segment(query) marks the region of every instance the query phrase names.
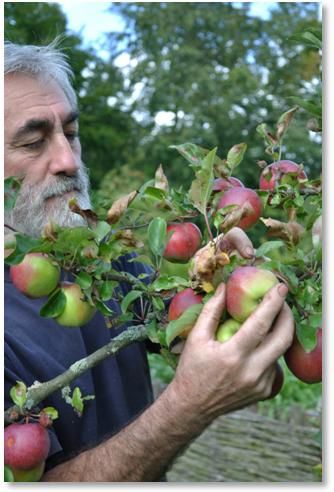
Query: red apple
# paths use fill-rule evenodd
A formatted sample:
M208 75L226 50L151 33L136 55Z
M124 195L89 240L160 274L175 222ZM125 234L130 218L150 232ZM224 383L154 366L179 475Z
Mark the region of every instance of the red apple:
M271 392L268 398L266 399L271 399L275 397L281 390L283 386L284 380L284 373L282 368L278 362L276 362L276 372Z
M165 259L171 262L175 262L184 263L188 262L200 247L201 245L202 235L200 229L194 224L190 222L186 222L182 223L172 223L167 226L167 233L173 233L168 241L163 255Z
M64 326L71 327L77 327L86 324L92 318L96 311L95 307L91 305L88 301L84 300L84 295L79 285L75 283L65 282L61 282L61 289L66 298L66 304L64 310L59 316L55 318L58 323Z
M38 298L48 295L56 288L60 278L60 271L59 266L54 263L50 258L43 254L39 253L27 253L22 262L16 265L12 265L10 268L10 277L15 287L27 296L33 298Z
M191 306L195 304L200 304L203 299L203 295L197 294L192 288L186 288L175 295L172 300L169 306L168 315L169 322L177 319ZM186 338L193 326L187 326L182 332L179 336Z
M317 338L317 342L315 347L311 351L307 352L301 344L295 334L295 336L292 344L287 351L284 356L287 365L291 372L299 379L304 382L309 384L322 382L322 329L319 327L316 334Z
M47 458L50 447L50 440L48 432L45 428L38 423L24 423L26 424L13 423L6 427L4 431L4 461L12 470L15 476L14 470L30 470L36 467Z
M307 180L307 176L301 166L292 161L288 160L280 160L269 165L264 168L260 176L259 186L261 190L274 190L278 185L288 183L293 175L299 181Z
M244 187L244 184L237 178L230 176L232 177L224 178L216 178L213 183L212 191L214 192L221 191L225 191L228 189L235 187Z
M226 288L226 308L231 317L240 322L245 321L256 308L261 301L263 297L278 281L275 275L271 271L252 266L238 266L231 274L227 281Z
M241 325L242 324L234 319L229 319L220 324L216 333L216 340L222 343L223 343L229 340L239 329Z
M241 207L248 206L249 210L248 214L242 218L237 225L241 228L246 230L253 226L257 222L261 215L262 211L262 205L261 201L259 197L255 191L250 188L234 187L224 192L222 196L218 202L217 208L218 210L227 206L232 205L237 205Z

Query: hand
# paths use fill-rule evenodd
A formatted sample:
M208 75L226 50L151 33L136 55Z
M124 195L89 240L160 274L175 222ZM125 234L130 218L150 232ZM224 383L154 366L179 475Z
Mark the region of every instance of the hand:
M225 284L220 284L212 298L205 304L196 324L189 335L180 359L175 376L171 384L177 393L177 401L181 400L184 406L184 412L197 412L199 419L207 424L219 415L241 408L259 400L265 399L270 395L275 375L275 362L285 352L292 342L294 330L294 320L290 309L284 301L287 291L285 284L275 285L266 295L256 310L243 324L237 333L224 344L215 340L215 333L225 306Z
M253 246L251 241L246 234L240 227L234 227L226 233L218 236L218 245L221 251L223 251L230 255L233 250L236 250L243 258L248 259L252 259L255 254Z

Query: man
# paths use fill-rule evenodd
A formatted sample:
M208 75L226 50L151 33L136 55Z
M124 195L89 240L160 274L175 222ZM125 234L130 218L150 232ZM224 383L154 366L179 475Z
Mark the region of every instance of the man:
M43 480L58 482L92 482L155 481L161 478L177 453L208 426L217 416L238 409L269 396L275 376L275 362L292 343L294 318L284 300L288 290L281 284L270 291L256 311L243 325L237 334L224 344L215 341L214 336L225 303L225 286L221 284L212 298L205 306L185 345L173 380L154 403L143 344L133 344L86 373L75 382L84 395L95 394L95 399L88 402L82 417L77 417L60 395L54 394L45 403L59 409L59 419L55 421L51 435L52 445ZM8 43L5 47L5 175L23 177L23 185L15 208L6 221L11 227L31 235L39 235L46 223L52 220L64 226L75 226L82 220L68 211L67 202L74 195L85 209L89 204L87 175L81 159L76 98L69 80L71 71L64 57L53 44L47 47L21 46ZM64 371L70 364L108 342L109 333L98 314L89 324L77 329L67 329L59 326L52 320L41 319L38 313L42 301L28 299L17 293L7 277L5 285L6 375L6 405L10 404L7 393L17 379L31 385L35 380L44 381ZM233 229L227 237L243 256L252 256L252 245L241 229ZM124 260L120 268L134 268ZM120 309L115 303L113 310Z

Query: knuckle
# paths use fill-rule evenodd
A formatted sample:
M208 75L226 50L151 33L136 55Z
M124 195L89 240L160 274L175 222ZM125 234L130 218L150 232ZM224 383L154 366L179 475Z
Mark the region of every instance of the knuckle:
M245 377L244 378L244 383L245 387L255 390L258 384L258 377L256 373L254 372L249 371Z
M202 321L206 321L209 319L214 322L218 323L220 320L220 311L218 314L217 310L211 305L210 307L207 303L202 309L200 318Z

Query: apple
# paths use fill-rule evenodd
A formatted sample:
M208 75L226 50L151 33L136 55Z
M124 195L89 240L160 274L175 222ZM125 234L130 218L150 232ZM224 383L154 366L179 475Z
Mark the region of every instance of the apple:
M202 236L200 229L194 224L190 222L186 222L182 223L172 223L167 226L167 233L173 233L167 243L163 256L167 260L171 262L187 263L201 246Z
M15 470L30 470L38 466L47 458L50 447L50 440L48 432L43 426L38 423L26 423L22 424L18 423L14 423L7 426L4 431L4 459L5 465L9 466L13 472L15 478Z
M203 301L203 296L196 293L192 288L186 288L175 295L172 300L169 306L168 313L168 318L170 322L177 319L191 306L195 304L199 304ZM186 338L193 326L186 326L182 332L179 336Z
M229 340L239 329L241 325L241 323L236 320L231 318L225 321L221 324L220 324L216 333L216 340L222 343L223 343Z
M10 277L15 287L27 296L31 298L37 298L49 295L57 286L60 278L60 267L54 263L51 258L41 253L27 253L22 262L16 265L12 265L10 268Z
M322 244L322 216L319 216L315 221L313 224L312 229L312 242L314 247L316 248Z
M235 187L244 187L244 185L239 179L232 176L231 177L223 178L216 178L213 183L212 191L214 192L221 191L225 191L228 189Z
M239 266L232 272L227 281L226 286L226 308L231 317L240 322L245 321L256 308L261 301L263 297L272 287L278 283L278 279L273 272L253 266Z
M284 357L286 363L291 372L299 379L304 382L309 384L322 382L322 329L318 327L316 335L317 339L316 346L311 351L307 352L302 345L295 334L293 342L285 354Z
M264 168L260 176L259 186L261 190L274 190L278 185L283 184L289 183L292 176L295 176L298 182L307 179L307 175L301 166L292 161L288 160L280 160L269 165Z
M38 464L33 468L28 470L15 468L10 468L11 471L15 482L38 482L41 478L44 472L45 465L45 461L42 461L42 462Z
M266 399L271 399L275 397L281 390L283 386L284 380L284 373L282 368L278 362L276 362L276 372L271 392L268 398Z
M85 324L92 319L96 311L95 307L91 305L88 301L84 300L84 294L79 285L78 284L64 281L60 286L62 291L66 298L66 302L64 310L59 316L54 319L61 325L69 327L77 327Z
M253 226L257 222L261 215L262 211L262 203L259 197L255 191L249 188L243 187L233 187L223 193L221 198L219 199L217 207L218 210L227 206L232 205L237 205L241 207L245 207L247 206L249 210L248 214L241 218L237 225L242 229L246 230Z

